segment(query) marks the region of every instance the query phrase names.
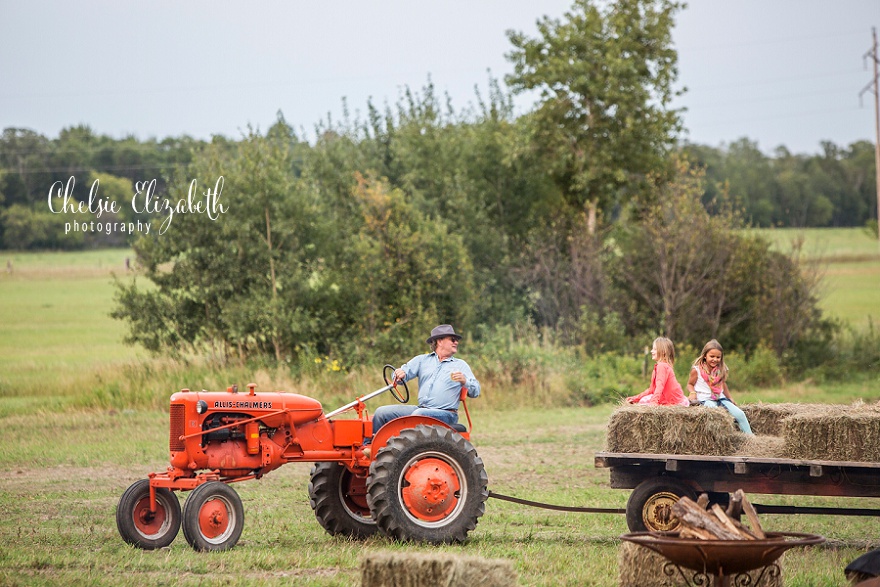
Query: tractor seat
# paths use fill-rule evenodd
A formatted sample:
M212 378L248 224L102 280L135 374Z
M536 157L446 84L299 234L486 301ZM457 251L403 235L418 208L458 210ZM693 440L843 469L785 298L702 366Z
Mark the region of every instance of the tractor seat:
M460 433L467 432L467 430L466 426L460 423L455 423L449 425L452 429Z

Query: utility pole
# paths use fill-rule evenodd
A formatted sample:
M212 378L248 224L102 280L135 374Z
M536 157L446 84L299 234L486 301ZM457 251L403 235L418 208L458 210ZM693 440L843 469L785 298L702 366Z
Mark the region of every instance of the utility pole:
M872 47L863 57L864 60L871 59L873 62L873 79L860 93L860 97L867 91L871 91L874 95L876 137L875 148L875 166L877 201L878 239L880 239L880 83L878 73L878 64L880 64L880 55L878 55L878 44L876 27L872 27L873 41Z

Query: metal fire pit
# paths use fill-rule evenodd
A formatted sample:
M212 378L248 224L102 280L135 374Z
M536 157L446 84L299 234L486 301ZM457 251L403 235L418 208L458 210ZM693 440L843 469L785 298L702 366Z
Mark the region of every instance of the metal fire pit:
M680 538L677 532L639 532L622 535L621 539L629 541L651 549L670 561L664 569L664 573L673 576L676 568L686 583L690 584L681 567L697 572L693 574L693 585L708 586L708 576L714 576L714 587L728 587L732 577L735 585L759 585L765 574L773 578L781 573L779 567L775 562L786 550L800 546L809 546L823 543L826 538L816 535L797 533L767 533L767 538L758 540L704 540L688 538ZM747 573L758 568L763 569L757 580L752 583Z

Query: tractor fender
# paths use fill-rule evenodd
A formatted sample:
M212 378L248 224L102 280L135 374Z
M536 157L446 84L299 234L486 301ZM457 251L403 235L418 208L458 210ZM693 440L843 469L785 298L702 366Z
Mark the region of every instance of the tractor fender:
M440 420L425 416L403 416L405 417L396 418L386 423L374 436L371 444L373 453L371 454L376 455L385 446L390 438L399 435L402 430L407 429L414 428L419 425L438 426L448 428L452 430L452 428Z

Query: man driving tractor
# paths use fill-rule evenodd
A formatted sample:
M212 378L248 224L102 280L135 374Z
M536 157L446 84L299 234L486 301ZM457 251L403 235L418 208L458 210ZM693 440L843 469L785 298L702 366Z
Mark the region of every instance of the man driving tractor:
M394 371L395 382L404 382L417 377L419 383L418 406L383 406L376 409L372 419L374 432L393 419L411 415L432 417L450 425L458 423L458 409L462 386L466 387L468 397L477 398L480 394L480 385L465 360L454 358L461 336L456 333L451 325L443 324L433 328L426 342L430 345L432 352L416 356Z

